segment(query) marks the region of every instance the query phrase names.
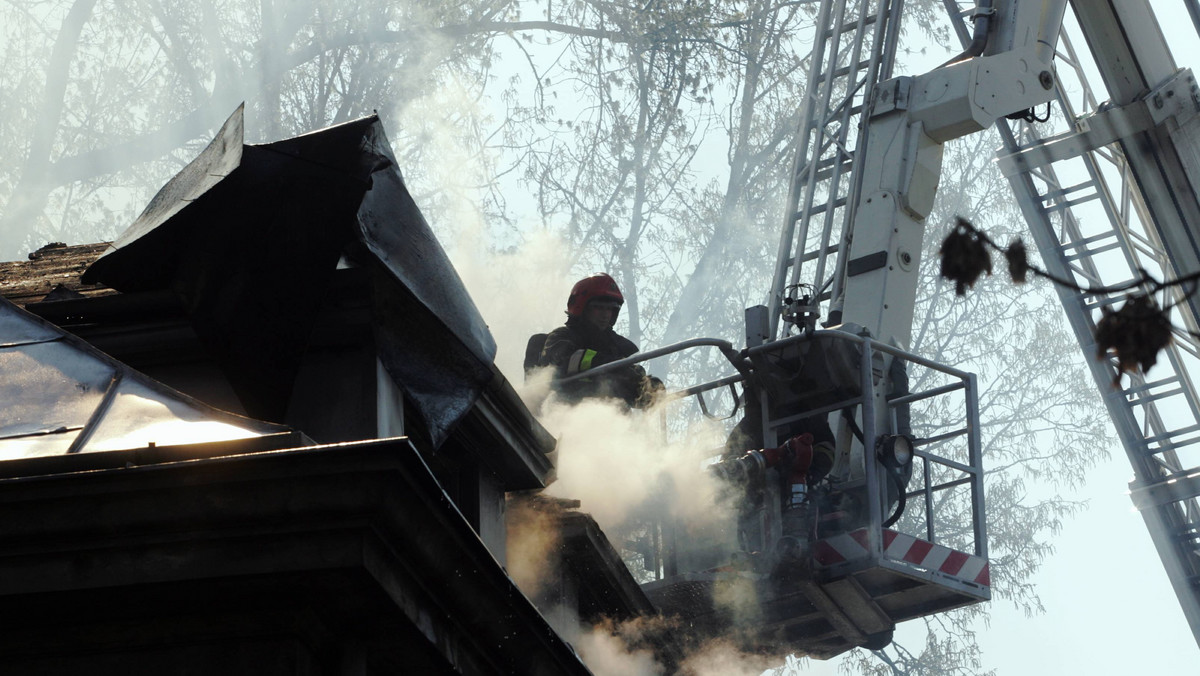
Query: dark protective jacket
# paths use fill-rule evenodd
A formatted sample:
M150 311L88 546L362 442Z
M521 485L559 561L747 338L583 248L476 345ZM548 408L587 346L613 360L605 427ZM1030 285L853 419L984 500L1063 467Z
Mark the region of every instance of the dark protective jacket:
M631 356L638 351L637 345L610 329L599 331L579 318L569 317L566 324L548 334L538 362L538 366L553 366L555 370L555 389L563 399L573 402L589 397L611 397L623 400L628 406L635 406L644 389L645 373L641 366L631 365L611 373L567 383L556 383L561 379Z

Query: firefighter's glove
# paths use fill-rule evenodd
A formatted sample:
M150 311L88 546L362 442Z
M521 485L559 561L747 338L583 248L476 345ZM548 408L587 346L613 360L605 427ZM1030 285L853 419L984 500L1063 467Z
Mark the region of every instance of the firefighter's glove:
M638 408L643 409L647 409L652 407L661 401L666 392L666 388L663 382L656 377L650 376L643 376L641 382L640 391L637 400L634 405Z
M812 464L813 456L813 436L809 433L805 433L789 438L780 448L790 456L793 464L798 469L807 469Z
M643 389L642 384L645 379L644 369L637 365L628 365L615 371L609 375L611 384L617 396L628 404L640 408L639 402Z

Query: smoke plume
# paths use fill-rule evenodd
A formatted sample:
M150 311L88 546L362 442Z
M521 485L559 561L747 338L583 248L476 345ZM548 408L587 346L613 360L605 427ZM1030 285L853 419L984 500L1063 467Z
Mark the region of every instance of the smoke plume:
M717 518L713 508L717 498L717 486L703 470L704 461L719 453L723 442L718 430L702 425L692 427L674 441L666 440L662 410L626 412L611 401L586 400L574 406L563 405L552 398L543 406L541 422L558 440L558 480L547 490L552 495L580 500L584 511L591 513L604 529L618 528L642 509L652 509L663 516L681 517L687 520L711 523Z
M726 430L716 423L679 424L678 407L695 405L688 400L645 411L628 411L612 401L587 400L576 405L565 404L552 394L550 369L536 369L527 375L522 368L526 342L533 333L546 333L563 323L567 296L574 281L597 270L571 270L568 244L541 229L525 233L521 241L498 250L482 216L466 201L460 201L453 217L453 237L442 237L448 253L498 344L496 363L548 431L559 441L555 452L556 480L535 500L510 498L507 568L512 579L575 648L592 671L601 676L655 676L663 674L758 676L784 659L742 653L729 642L698 637L675 618L645 617L623 622L607 619L589 625L551 597L559 574L561 543L555 510L567 505L591 515L617 549L623 549L637 525L656 520L673 523L678 537L692 544L708 543L717 557L692 561L696 570L726 564L735 544L734 511L720 504L720 488L703 467L724 449ZM724 587L715 600L737 617L753 617L757 608L752 590ZM661 571L634 571L643 579Z

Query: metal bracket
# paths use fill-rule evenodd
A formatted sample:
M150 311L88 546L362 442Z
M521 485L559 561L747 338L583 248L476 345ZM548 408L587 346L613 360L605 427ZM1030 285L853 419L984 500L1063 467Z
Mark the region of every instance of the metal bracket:
M1105 109L1077 122L1078 131L1058 135L1049 138L1011 154L999 157L997 161L1005 176L1016 176L1044 166L1076 157L1119 141L1123 139L1154 128L1155 124L1144 102Z
M1178 73L1138 101L1125 106L1110 106L1076 122L1077 131L1057 135L1012 154L997 158L1005 176L1015 176L1034 169L1079 156L1143 132L1151 131L1171 118L1181 127L1200 113L1200 87L1190 69L1181 69Z
M1142 99L1150 117L1156 125L1160 125L1170 118L1174 118L1180 127L1185 124L1200 111L1200 89L1191 70L1184 68L1150 92Z
M908 110L913 77L909 76L902 76L876 84L873 93L873 99L871 111L871 117L875 117L899 110Z

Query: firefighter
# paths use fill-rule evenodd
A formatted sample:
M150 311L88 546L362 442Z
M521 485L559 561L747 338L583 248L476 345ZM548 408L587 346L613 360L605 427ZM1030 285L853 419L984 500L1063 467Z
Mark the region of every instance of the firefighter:
M652 403L656 394L664 389L660 380L648 377L641 366L629 365L599 376L561 383L557 381L633 355L639 350L634 343L615 332L613 328L624 300L617 283L608 274L600 273L581 280L574 285L568 298L565 324L548 334L537 362L537 366L554 366L555 390L565 401L576 402L586 397L605 397L618 399L627 406L642 408Z

